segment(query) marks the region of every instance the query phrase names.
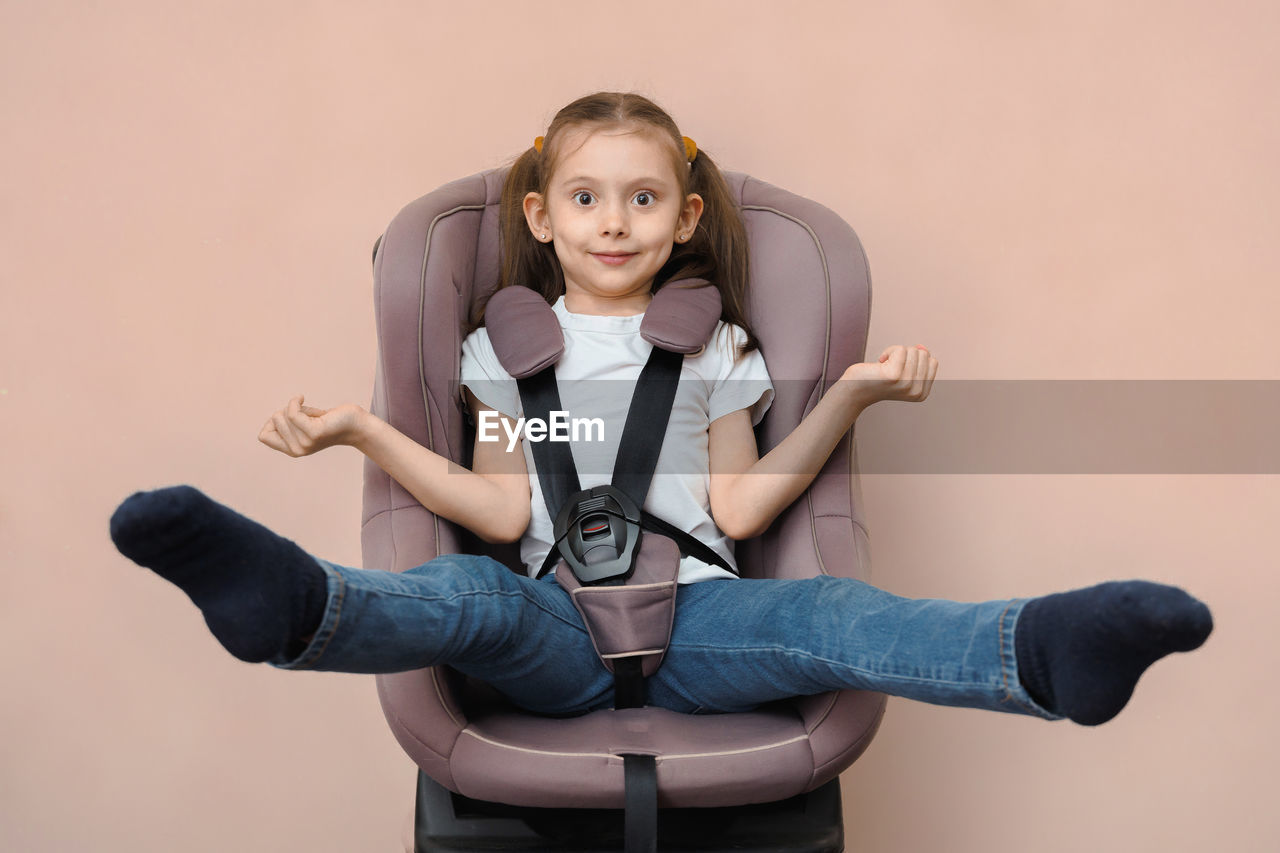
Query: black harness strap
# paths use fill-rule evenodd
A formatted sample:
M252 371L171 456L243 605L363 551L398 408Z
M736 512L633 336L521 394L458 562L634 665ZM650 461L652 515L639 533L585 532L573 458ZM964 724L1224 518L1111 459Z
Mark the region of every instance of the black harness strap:
M674 539L679 547L683 556L692 556L706 563L719 566L735 575L739 574L720 554L693 536L663 520L642 510L641 515L641 526Z
M649 489L670 416L684 355L654 346L634 389L615 461L612 484L628 495L638 506L642 506ZM553 520L571 496L582 489L568 442L544 440L531 443L531 450L550 516ZM555 365L551 365L533 375L516 381L527 418L536 417L549 422L551 411L562 411L555 375Z
M625 804L624 831L626 853L657 853L657 789L656 758L651 755L624 754Z
M552 520L571 495L581 490L578 475L569 444L565 442L545 440L530 443L542 492ZM537 417L548 423L551 411L563 411L556 382L554 364L533 375L516 381L527 417ZM557 554L557 549L553 546L550 554Z
M646 683L642 668L642 659L639 655L614 659L614 709L641 708L646 704Z
M615 460L611 483L632 498L638 507L642 507L647 496L666 433L678 385L679 374L683 363L683 354L654 347L636 383Z

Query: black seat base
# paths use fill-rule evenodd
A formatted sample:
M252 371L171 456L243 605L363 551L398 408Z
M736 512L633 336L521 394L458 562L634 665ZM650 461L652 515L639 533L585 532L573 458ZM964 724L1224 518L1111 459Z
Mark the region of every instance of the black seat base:
M415 853L454 853L458 851L574 851L578 853L614 853L623 849L623 810L517 807L471 799L452 793L419 770L415 817ZM660 809L658 815L658 849L724 853L732 851L775 851L779 853L837 853L844 850L841 801L838 777L812 792L778 802L731 807Z

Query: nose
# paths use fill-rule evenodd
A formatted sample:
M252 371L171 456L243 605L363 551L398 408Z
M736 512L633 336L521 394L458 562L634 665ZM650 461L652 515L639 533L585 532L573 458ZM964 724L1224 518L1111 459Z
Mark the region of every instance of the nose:
M628 232L627 206L625 202L615 201L599 205L600 215L599 228L602 236L625 236Z

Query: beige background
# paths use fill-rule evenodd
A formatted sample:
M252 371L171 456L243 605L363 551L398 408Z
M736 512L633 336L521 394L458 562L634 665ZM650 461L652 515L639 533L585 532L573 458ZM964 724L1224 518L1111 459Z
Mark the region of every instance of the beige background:
M294 461L257 443L258 427L295 392L318 405L369 400L374 352L369 255L373 241L403 204L448 180L502 163L541 133L559 105L594 89L635 89L655 98L721 163L817 199L849 219L867 246L876 284L870 349L925 342L941 360L941 378L1280 379L1275 199L1280 187L1275 3L1115 2L506 2L48 3L0 2L0 263L0 562L0 849L29 851L395 850L411 803L414 769L388 733L369 677L286 673L240 663L222 652L182 593L119 556L106 536L109 513L132 490L188 481L334 561L359 564L360 457L345 448ZM850 850L1274 850L1277 583L1271 528L1280 508L1275 476L875 476L864 482L878 583L900 594L982 600L1139 575L1185 586L1211 603L1219 627L1202 651L1157 664L1120 718L1098 729L892 700L878 740L843 777Z

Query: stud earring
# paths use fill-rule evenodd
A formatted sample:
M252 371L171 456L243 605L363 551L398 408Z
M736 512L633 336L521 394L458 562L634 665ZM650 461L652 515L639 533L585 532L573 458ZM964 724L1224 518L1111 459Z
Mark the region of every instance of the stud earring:
M547 236L546 234L542 234L541 236L540 234L541 239L545 240Z

